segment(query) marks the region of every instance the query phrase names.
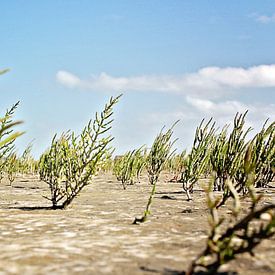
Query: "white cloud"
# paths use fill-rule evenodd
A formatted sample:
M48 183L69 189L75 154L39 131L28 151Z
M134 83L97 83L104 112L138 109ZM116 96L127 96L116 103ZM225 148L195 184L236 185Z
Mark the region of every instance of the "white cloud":
M70 88L74 88L82 85L82 81L76 76L73 74L66 71L58 71L56 75L56 77L59 83Z
M199 111L206 114L211 115L230 115L239 112L244 112L247 110L249 110L253 112L255 111L255 107L253 106L244 104L237 101L228 101L216 103L212 101L208 100L205 100L197 98L191 97L186 97L187 103L188 103L194 107Z
M267 15L256 15L253 17L255 17L257 22L263 23L265 24L275 22L275 13L269 16Z
M270 65L261 65L247 68L231 67L222 68L218 67L206 67L201 69L196 72L182 75L148 75L124 77L115 77L103 72L98 75L93 75L88 79L81 79L77 76L69 72L63 70L56 73L56 78L59 83L70 88L79 88L94 91L123 91L121 92L136 91L169 92L186 95L190 94L203 96L205 94L218 96L221 92L225 92L232 89L251 88L264 88L275 87L275 64Z
M199 116L204 116L213 117L217 121L219 125L224 125L232 122L233 118L237 112L242 113L248 110L248 114L247 125L251 126L258 129L265 120L269 117L273 122L275 118L275 104L255 104L257 105L249 104L245 104L238 101L229 101L215 102L208 100L201 99L190 97L186 98L188 104L192 107L194 112Z

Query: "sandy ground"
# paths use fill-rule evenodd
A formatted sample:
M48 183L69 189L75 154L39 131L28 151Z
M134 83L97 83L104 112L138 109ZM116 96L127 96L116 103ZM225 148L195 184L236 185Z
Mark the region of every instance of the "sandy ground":
M28 207L41 207L51 205L41 195L48 195L48 188L46 184L33 177L23 178L17 178L12 187L4 180L0 185L0 274L152 274L177 274L186 269L191 260L204 248L208 229L205 195L202 191L195 191L193 203L186 201L186 196L181 191L181 185L176 183L166 183L167 176L162 176L157 188L157 194L152 206L152 214L147 223L140 225L132 225L135 216L140 216L143 212L151 189L145 176L141 183L123 190L121 185L112 175L96 176L93 184L84 189L82 194L76 198L70 207L66 210L35 210ZM275 274L275 238L263 242L256 250L256 256L244 255L224 267L222 271L234 271L240 274ZM267 203L275 199L275 192L271 190L263 191L266 196L262 204Z

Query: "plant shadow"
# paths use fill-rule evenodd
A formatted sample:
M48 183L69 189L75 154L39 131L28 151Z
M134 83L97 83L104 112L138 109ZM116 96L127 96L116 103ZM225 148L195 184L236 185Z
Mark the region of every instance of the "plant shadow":
M39 187L28 187L16 185L12 185L12 188L17 189L29 189L33 190L42 189Z
M186 273L185 271L173 270L174 269L165 268L161 270L147 267L145 266L141 266L140 268L141 270L146 272L157 273L163 275L185 275ZM217 272L214 274L218 275L238 275L238 273L234 271L230 271L228 272ZM212 274L214 273L211 273L203 271L198 271L192 274L197 275L207 275Z
M29 211L44 210L54 210L52 206L21 206L21 207L19 206L17 207L9 207L9 209L13 209L25 211Z
M171 192L167 191L169 192L161 191L160 192L156 192L156 194L161 195L170 194L168 195L177 194L185 194L185 192L183 191L171 191L173 192L169 191Z

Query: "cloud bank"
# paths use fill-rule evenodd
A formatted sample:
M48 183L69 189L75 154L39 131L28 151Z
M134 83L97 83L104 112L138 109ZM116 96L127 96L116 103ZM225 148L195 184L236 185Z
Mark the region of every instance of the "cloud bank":
M238 101L231 101L215 102L210 100L206 100L198 98L191 97L187 96L186 99L187 103L193 107L198 111L199 111L204 114L209 115L221 116L232 115L238 112L242 112L242 113L248 110L251 112L255 112L256 110L255 106L242 103Z
M175 121L179 119L185 121L197 119L201 119L204 117L212 117L216 120L222 124L232 122L233 118L237 112L242 113L246 112L248 109L248 116L251 124L255 124L262 123L268 118L274 121L275 115L275 104L246 104L242 102L234 100L222 101L217 102L210 100L187 96L186 101L187 105L183 106L182 110L175 110L171 112L166 113L160 112L150 114L150 116L146 116L146 121L153 121L154 122L167 120L169 123Z
M71 88L77 88L95 91L106 91L110 92L119 91L123 92L134 91L144 91L173 93L187 95L191 93L197 95L203 95L204 93L218 95L220 91L225 91L234 89L251 88L266 88L275 87L275 64L269 65L261 65L247 68L235 67L228 67L224 68L218 67L206 67L201 69L194 73L190 73L182 75L147 75L123 77L115 77L103 72L98 75L93 75L88 79L82 79L78 76L70 72L63 70L58 71L56 75L57 82L66 87Z
M274 121L275 115L275 104L264 104L260 103L256 104L246 104L239 101L225 101L215 102L210 100L206 100L187 96L186 101L192 108L193 112L197 113L198 116L202 115L203 116L212 116L221 121L221 123L227 123L231 121L234 116L237 112L242 113L248 110L248 115L251 126L254 125L258 125L262 123L268 118Z

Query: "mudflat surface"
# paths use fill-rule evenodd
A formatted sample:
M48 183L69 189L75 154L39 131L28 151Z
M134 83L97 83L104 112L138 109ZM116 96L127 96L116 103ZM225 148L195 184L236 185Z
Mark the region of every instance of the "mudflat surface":
M139 225L132 225L135 216L142 216L151 188L145 175L140 183L123 190L121 184L111 175L96 176L92 185L86 187L80 196L76 198L67 210L54 210L32 209L32 207L42 207L50 205L48 201L41 196L49 194L48 186L36 177L25 177L17 178L11 187L4 179L0 185L0 274L178 274L186 269L191 260L204 249L206 238L208 232L207 211L204 192L198 188L193 195L194 201L188 203L179 183L167 183L168 176L162 176L157 188L157 193L151 209L152 214L146 223ZM255 257L245 254L223 267L221 271L234 271L240 274L275 274L275 239L263 241L255 251ZM260 191L266 194L262 204L274 201L275 197L274 189ZM225 209L223 214L228 215L229 211Z

